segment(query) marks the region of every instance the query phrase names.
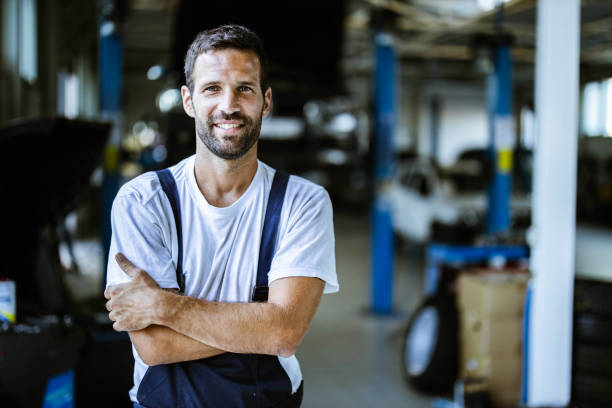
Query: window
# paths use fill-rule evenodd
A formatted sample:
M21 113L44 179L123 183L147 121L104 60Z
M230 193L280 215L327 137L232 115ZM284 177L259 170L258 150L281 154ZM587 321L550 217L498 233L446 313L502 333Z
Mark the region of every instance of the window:
M612 78L597 82L591 82L586 84L583 91L581 120L582 124L582 132L588 136L612 136Z
M37 78L37 27L36 0L2 0L2 60L3 66L11 71L16 73L27 82L34 83Z
M58 75L58 102L57 106L58 110L58 114L66 117L72 119L77 117L79 112L79 79L77 75L73 73L69 73L64 70L61 70Z

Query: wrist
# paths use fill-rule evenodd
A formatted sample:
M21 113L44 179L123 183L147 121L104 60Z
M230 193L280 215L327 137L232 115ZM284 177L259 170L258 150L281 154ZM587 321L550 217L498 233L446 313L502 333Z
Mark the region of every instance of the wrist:
M172 320L173 309L176 302L172 300L179 295L171 291L163 289L159 289L155 298L156 309L155 307L154 321L153 323L158 325L167 326L167 322Z

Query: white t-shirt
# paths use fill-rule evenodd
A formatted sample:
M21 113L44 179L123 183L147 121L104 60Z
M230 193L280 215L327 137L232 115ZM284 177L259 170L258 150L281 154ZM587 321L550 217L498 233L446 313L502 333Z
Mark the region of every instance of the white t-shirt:
M256 173L250 185L242 196L229 207L219 208L209 204L197 186L194 173L195 155L170 168L176 181L180 204L183 244L183 272L185 276L185 294L200 299L225 302L249 302L256 282L260 240L268 198L275 170L259 161ZM178 242L172 209L155 173L148 171L122 186L114 200L111 218L112 234L107 271L107 287L130 280L113 258L117 252L123 253L133 264L149 273L162 288L178 288L176 280L176 262L178 255ZM280 278L294 276L318 277L325 282L324 294L338 291L335 261L332 204L325 189L298 176L291 176L288 183L279 224L275 252L268 277L269 283ZM295 356L284 358L279 356L279 361L289 376L295 393L302 379L299 364ZM141 359L133 346L135 362L133 387L130 391L131 401L136 401L138 386L148 367Z

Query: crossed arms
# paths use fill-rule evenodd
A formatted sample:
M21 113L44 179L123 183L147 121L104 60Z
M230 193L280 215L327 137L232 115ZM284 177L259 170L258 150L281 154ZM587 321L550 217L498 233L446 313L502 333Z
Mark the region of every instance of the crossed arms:
M145 364L150 365L165 364L209 357L226 352L267 354L287 357L293 355L302 340L319 304L325 283L318 278L304 277L289 277L275 280L270 284L268 303L244 303L210 302L186 296L160 288L147 272L136 267L120 253L115 257L122 270L132 279L128 282L108 287L104 293L109 302L105 304L116 331L128 331L132 342Z

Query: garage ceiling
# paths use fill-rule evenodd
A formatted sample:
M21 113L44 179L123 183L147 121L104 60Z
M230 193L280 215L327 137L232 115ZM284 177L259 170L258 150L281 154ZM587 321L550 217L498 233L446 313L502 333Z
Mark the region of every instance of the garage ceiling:
M484 10L479 6L479 0L349 0L346 9L345 28L347 32L346 54L350 57L371 47L360 42L370 42L370 23L372 14L379 10L387 10L396 15L399 56L405 59L468 60L473 58L472 41L475 35L490 35L501 31L514 37L514 61L530 63L534 62L536 0L510 0L503 4L503 14L498 9ZM127 22L124 26L127 54L132 56L125 68L150 62L146 55L157 53L156 60L167 56L171 42L174 13L180 4L180 0L132 0ZM581 14L582 25L581 56L582 64L594 67L612 65L612 0L583 0ZM362 33L350 35L350 31ZM371 57L367 51L365 57Z
M513 54L515 65L515 83L527 93L532 92L537 0L511 0L504 3L502 14L498 8L485 10L479 5L486 0L345 0L343 45L339 63L344 79L350 79L352 84L364 82L362 94L366 95L373 67L373 54L371 24L373 17L383 10L393 16L398 54L402 63L401 75L415 81L426 79L479 80L484 78L474 67L474 39L478 36L488 36L501 32L511 35L513 39ZM147 68L158 63L172 65L172 50L176 15L181 2L177 0L133 0L122 26L125 48L125 71L128 97L133 103L150 103L156 90L145 76ZM581 78L583 82L612 76L612 0L583 0L581 14L582 25L581 52ZM321 16L320 21L310 21L311 32L324 24L326 16ZM274 15L273 7L268 3L262 3L261 7ZM277 36L292 35L280 31ZM286 13L281 18L292 17ZM275 26L287 28L287 24ZM147 111L155 107L148 105Z
M347 30L369 32L370 16L375 10L389 10L397 16L396 24L398 40L398 51L401 58L409 60L419 59L459 61L473 59L474 51L472 46L475 36L486 36L502 32L510 35L514 38L513 53L515 63L533 64L536 38L535 33L537 0L511 0L504 3L502 8L484 10L478 6L478 0L441 0L437 1L415 0L360 0L352 2L353 7L347 17ZM612 76L612 0L583 0L581 10L581 65L586 74L592 76Z

